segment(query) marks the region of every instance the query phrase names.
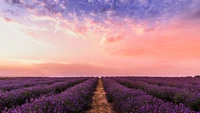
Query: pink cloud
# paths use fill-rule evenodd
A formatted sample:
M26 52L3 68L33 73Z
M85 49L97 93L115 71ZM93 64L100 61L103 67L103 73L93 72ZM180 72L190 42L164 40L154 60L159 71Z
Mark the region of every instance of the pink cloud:
M92 19L86 17L81 21L74 17L74 20L67 20L60 14L58 13L54 15L44 16L36 14L26 18L31 20L31 22L36 24L32 26L24 25L16 23L17 31L23 29L23 32L28 39L33 39L36 43L44 44L42 38L47 42L55 42L57 47L53 49L49 48L47 52L43 52L39 53L40 47L33 55L29 56L31 51L27 49L25 54L19 56L34 58L41 58L43 53L47 55L42 58L51 58L61 61L59 62L45 62L38 64L33 63L30 65L23 65L9 66L1 65L0 72L3 75L46 75L44 76L53 75L113 75L120 74L124 75L151 74L198 74L199 72L200 65L198 65L200 60L200 37L200 28L198 20L192 21L185 19L177 19L169 20L168 23L155 22L152 26L147 22L136 23L130 19L123 18L119 21L106 19L102 22L98 22ZM102 65L95 65L90 62L100 63ZM70 61L73 63L62 63L62 61ZM10 20L5 18L4 21L8 23ZM26 47L19 48L20 51ZM67 38L71 36L71 39ZM72 39L72 38L76 37L76 39ZM35 49L37 46L33 46ZM82 62L88 62L86 63L80 63Z
M110 67L106 67L98 65L90 64L76 64L50 63L41 63L39 64L24 65L6 66L0 66L0 75L3 76L40 76L65 76L72 75L70 76L81 75L100 75L113 74L117 74L114 72L118 71L115 69Z
M7 22L13 22L10 18L4 17L4 20Z
M200 40L199 35L200 37L200 26L199 26L193 22L189 22L185 21L178 21L164 25L160 26L160 25L157 26L158 28L154 30L146 32L145 31L141 34L132 34L132 33L128 31L124 31L124 33L119 34L120 37L124 37L123 40L118 40L118 44L106 43L105 44L105 49L109 52L116 55L129 56L136 56L146 58L150 57L161 58L178 59L187 59L200 58L200 44L198 43ZM109 38L106 39L109 40Z
M123 37L119 36L115 36L117 37L107 37L106 39L106 43L113 43L123 40Z
M9 76L58 76L89 76L94 75L103 76L108 75L112 76L123 75L121 76L132 75L138 76L145 75L150 75L155 76L164 75L162 76L168 75L172 75L170 76L177 75L181 76L180 75L184 76L189 75L194 75L200 72L197 68L192 68L180 67L173 65L166 65L160 64L152 66L140 67L126 67L122 68L106 67L98 65L90 64L71 64L51 63L42 63L40 64L25 65L17 66L10 66L4 67L6 66L0 66L0 76L8 77Z

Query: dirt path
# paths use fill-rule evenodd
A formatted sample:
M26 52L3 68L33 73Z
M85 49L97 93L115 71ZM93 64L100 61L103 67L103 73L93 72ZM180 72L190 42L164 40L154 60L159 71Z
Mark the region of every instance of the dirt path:
M92 105L92 108L86 113L114 113L112 109L112 107L110 103L106 100L106 95L105 91L103 87L103 84L101 79L99 79L98 82L96 90L94 93Z

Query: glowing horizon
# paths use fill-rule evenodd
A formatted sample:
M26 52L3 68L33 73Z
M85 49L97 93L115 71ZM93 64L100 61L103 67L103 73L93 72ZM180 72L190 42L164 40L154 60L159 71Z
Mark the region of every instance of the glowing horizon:
M45 76L68 75L178 75L195 75L200 74L200 31L200 0L167 0L163 1L151 0L66 0L0 0L0 7L0 76L16 76L20 75L24 76L29 75Z

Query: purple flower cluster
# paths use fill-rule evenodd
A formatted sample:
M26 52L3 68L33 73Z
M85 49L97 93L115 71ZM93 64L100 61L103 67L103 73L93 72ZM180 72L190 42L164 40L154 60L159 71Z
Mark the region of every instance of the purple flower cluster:
M97 82L98 78L90 78L90 79L86 81L76 85L64 91L59 94L57 94L50 96L45 96L35 100L29 103L24 104L21 106L3 111L5 113L46 113L79 113L85 110L91 105L93 93L97 84Z
M0 84L0 88L2 92L5 91L9 91L25 87L36 86L34 85L45 84L52 84L52 83L64 81L66 79L55 78L57 79L49 78L47 79L46 77L46 80L34 79L27 79L29 80L23 79L18 79L14 81L8 83L2 84Z
M69 78L62 82L57 82L50 85L45 85L45 84L33 86L32 87L22 88L3 93L0 94L0 111L5 109L6 108L10 108L17 105L21 105L29 101L33 98L36 98L41 96L44 95L54 94L59 93L74 85L78 84L90 78Z
M107 94L107 97L108 101L112 102L114 110L119 113L195 113L195 112L186 107L182 104L174 104L171 102L165 102L164 100L160 99L157 98L147 94L141 90L129 88L120 84L116 81L111 79L112 78L102 78L104 85L105 90Z
M33 81L31 82L38 81L46 81L58 79L64 79L62 78L55 78L41 77L15 77L17 78L12 77L14 78L0 79L0 85L5 84L17 84L28 81Z
M131 79L135 81L143 81L149 84L152 84L161 86L165 86L174 87L187 90L193 92L200 92L200 78L184 77L132 77L130 78L129 76L129 79Z
M139 89L147 93L148 94L156 97L163 100L172 102L176 104L182 103L186 106L191 108L192 109L196 111L200 111L200 98L198 96L197 92L190 92L189 90L173 87L165 86L161 86L145 83L147 82L142 81L130 80L130 78L126 77L128 78L115 78L119 83L126 86L130 88Z

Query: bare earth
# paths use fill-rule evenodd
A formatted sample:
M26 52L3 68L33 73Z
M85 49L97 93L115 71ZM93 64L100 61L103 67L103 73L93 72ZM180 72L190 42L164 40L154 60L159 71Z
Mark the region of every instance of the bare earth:
M99 79L98 82L96 90L94 93L92 105L91 104L92 108L86 113L114 113L112 109L112 107L110 103L106 100L106 95L105 91L103 87L103 84L101 79Z

